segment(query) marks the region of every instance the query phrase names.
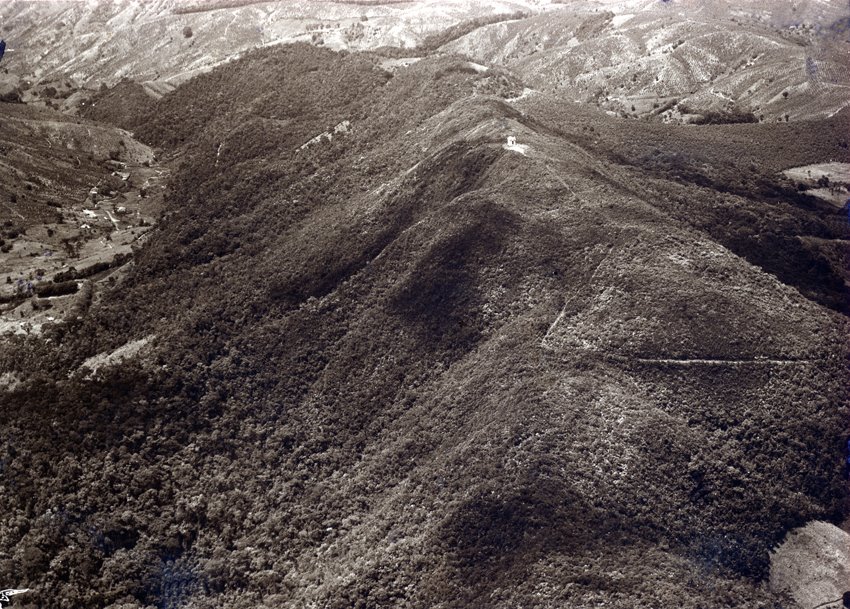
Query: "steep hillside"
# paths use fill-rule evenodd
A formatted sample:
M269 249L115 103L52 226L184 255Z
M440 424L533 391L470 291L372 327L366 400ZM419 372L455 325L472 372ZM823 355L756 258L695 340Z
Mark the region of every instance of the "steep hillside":
M161 97L143 86L129 79L124 79L111 87L103 87L88 99L85 104L81 106L79 114L94 121L115 125L119 127L132 130L139 125L145 115L151 111L154 99Z
M750 141L768 141L777 125L683 127L665 140L659 125L635 123L635 141L679 142L683 167L641 158L636 148L618 149L624 121L584 109L579 121L558 98L518 97L519 80L456 56L429 57L389 75L371 55L342 55L303 45L254 52L166 94L134 131L178 160L164 215L127 276L81 320L51 328L48 343L18 338L0 346L6 389L0 393L5 501L0 534L11 550L0 562L0 578L34 589L20 606L129 607L550 607L780 607L764 585L769 551L789 529L812 519L839 520L845 515L846 318L778 272L735 250L719 207L788 221L772 229L792 242L801 226L825 241L845 239L809 200L784 187L768 147L753 148ZM728 158L754 158L759 164L737 190L721 193L712 185ZM824 148L813 145L789 153L798 164L823 162ZM697 156L703 142L719 136L725 149Z
M804 184L787 179L781 171L808 163L804 159L822 158L850 162L847 134L850 130L850 112L845 111L829 119L775 124L681 126L623 119L600 121L593 111L579 104L564 104L560 97L540 94L515 101L516 107L533 115L557 133L579 143L594 156L607 157L623 167L641 170L624 178L630 189L655 202L656 206L678 220L707 232L715 240L823 305L847 313L848 273L850 227L846 220L846 202L850 197L846 186L834 185L835 196L845 204L839 206L809 195Z

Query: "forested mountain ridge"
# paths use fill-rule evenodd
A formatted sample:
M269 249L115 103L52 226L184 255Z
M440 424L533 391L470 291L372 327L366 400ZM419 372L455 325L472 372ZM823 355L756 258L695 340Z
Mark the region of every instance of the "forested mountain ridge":
M0 364L16 381L0 394L6 432L0 441L6 502L0 536L13 552L0 560L0 578L34 589L17 605L75 607L302 607L494 607L608 604L617 607L782 606L763 584L769 551L791 527L816 518L840 521L847 506L842 464L846 421L846 318L839 298L846 280L824 252L848 239L840 213L779 179L772 149L749 145L800 135L793 163L849 159L840 133L847 115L809 124L678 127L629 122L543 96L519 99L525 82L454 55L433 56L392 74L381 69L382 58L297 45L255 51L167 93L141 118L105 112L169 158L174 168L163 216L126 275L84 318L45 329L44 339L11 338L1 346ZM729 183L728 157L753 159L739 180ZM774 259L792 241L821 264L807 265L805 256ZM124 360L106 357L128 343L140 346ZM808 141L804 134L818 127L831 135ZM833 288L804 284L812 272ZM632 145L620 145L625 124Z

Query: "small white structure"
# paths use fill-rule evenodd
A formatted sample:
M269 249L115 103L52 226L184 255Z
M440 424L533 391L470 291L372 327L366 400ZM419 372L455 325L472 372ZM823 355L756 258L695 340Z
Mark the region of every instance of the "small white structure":
M82 209L83 213L86 217L93 218L91 219L97 218L97 216L96 212L87 209Z
M506 144L502 145L504 149L512 151L517 152L523 155L526 155L529 149L529 146L524 144L517 144L517 138L514 136L508 136Z
M116 213L121 214L125 214L127 211L125 206L118 206L116 210Z

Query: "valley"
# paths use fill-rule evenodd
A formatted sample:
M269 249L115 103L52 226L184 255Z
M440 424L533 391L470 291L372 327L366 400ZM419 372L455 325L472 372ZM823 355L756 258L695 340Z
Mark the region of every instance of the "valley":
M126 132L107 125L76 119L54 112L10 105L4 114L5 129L0 136L0 147L4 152L1 193L7 213L3 233L3 255L0 261L0 303L0 328L4 331L39 333L43 323L60 322L68 316L83 314L93 299L98 299L103 286L118 279L125 264L163 211L162 202L167 175L155 160L151 149L137 142Z

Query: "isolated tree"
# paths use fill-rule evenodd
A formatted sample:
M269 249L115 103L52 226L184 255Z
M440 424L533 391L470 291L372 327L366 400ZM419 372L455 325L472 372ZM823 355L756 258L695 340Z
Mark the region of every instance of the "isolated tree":
M184 38L191 38L193 35L193 31L191 27L189 26L185 26L182 31Z

